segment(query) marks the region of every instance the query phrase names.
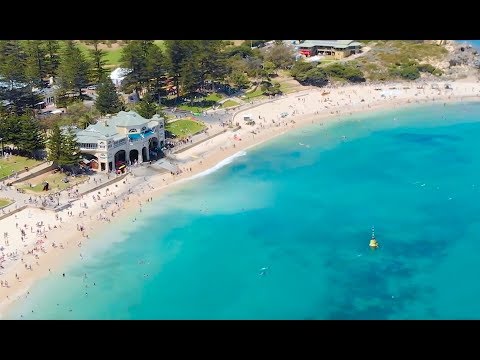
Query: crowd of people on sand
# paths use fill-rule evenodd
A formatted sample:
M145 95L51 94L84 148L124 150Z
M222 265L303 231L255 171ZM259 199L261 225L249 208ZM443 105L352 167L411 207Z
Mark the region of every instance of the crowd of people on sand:
M156 189L150 183L138 181L133 188L122 187L123 189L115 185L113 189L108 187L91 195L82 196L73 203L70 209L63 210L55 214L55 218L52 222L36 221L29 216L24 223L16 223L17 234L3 233L4 245L0 249L0 264L2 271L15 264L20 258L25 270L34 271L40 266L41 257L49 251L48 247L63 249L70 241L66 239L58 243L48 240L48 232L62 228L65 224L62 214L66 214L69 218L79 217L77 218L94 220L108 222L122 210L126 208L127 203L131 202L133 196L142 197L146 192ZM81 247L83 242L89 239L88 226L80 220L75 222L77 231L81 232L82 240L77 242L77 247ZM5 272L0 272L1 287L11 287L12 281ZM23 243L23 249L17 248L11 252L7 250L11 245L10 240L15 237ZM86 213L90 209L89 202L99 205L100 210L97 215ZM21 276L16 272L14 281L21 282ZM139 211L142 212L142 202L138 201ZM123 184L128 186L128 180L124 179ZM153 197L148 197L147 202L153 201ZM80 254L82 260L84 255ZM75 192L71 195L75 197Z

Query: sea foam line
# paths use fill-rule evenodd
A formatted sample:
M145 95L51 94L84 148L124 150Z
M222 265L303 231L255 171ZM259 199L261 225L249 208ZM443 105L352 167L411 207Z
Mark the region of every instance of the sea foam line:
M206 176L212 173L233 162L235 158L236 158L247 155L246 151L239 151L231 156L224 159L212 167L188 178L185 178L178 181L179 182L181 182L198 178Z

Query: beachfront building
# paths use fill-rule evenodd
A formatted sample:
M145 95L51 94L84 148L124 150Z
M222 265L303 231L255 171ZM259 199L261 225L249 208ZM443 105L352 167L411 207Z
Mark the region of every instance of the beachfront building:
M150 120L144 118L134 111L126 112L122 111L115 115L99 120L96 124L88 126L85 130L76 131L77 142L80 148L84 163L89 165L92 170L103 172L122 170L128 165L149 161L156 158L165 141L164 119L156 115Z
M360 53L361 43L357 42L353 40L306 40L295 45L299 53L307 57L320 55L327 56L331 56L337 59L341 59L347 57L351 55Z

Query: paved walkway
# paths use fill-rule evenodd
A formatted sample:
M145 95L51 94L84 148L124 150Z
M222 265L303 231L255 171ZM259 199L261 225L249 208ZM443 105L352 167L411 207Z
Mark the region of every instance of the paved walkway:
M26 177L34 173L42 170L51 166L51 162L46 162L39 165L29 169L30 170L19 174L16 176L12 175L2 181L6 184L10 182L16 181L20 181Z
M88 180L80 184L76 185L71 190L64 190L58 193L46 193L42 192L38 193L24 193L18 192L15 185L10 186L6 186L7 180L4 184L0 183L0 198L7 198L13 200L15 202L0 210L0 214L5 214L11 212L24 205L28 205L34 207L43 207L53 209L59 206L67 204L77 198L74 194L81 194L94 188L118 176L114 174L95 173L91 175L88 175ZM21 173L16 180L20 180L29 174L25 174L22 178Z
M206 139L213 135L220 133L226 129L219 124L206 124L208 128L206 129L207 131L191 136L191 142L177 144L175 147L164 152L166 155L175 153L187 147L189 147L201 142Z
M30 175L36 172L43 170L51 165L51 162L46 162L44 163L32 168L28 171L17 175L18 176L12 176L3 180L0 184L0 197L9 199L15 202L5 207L0 210L2 214L4 214L14 210L24 205L26 200L27 201L30 195L18 192L14 186L8 186L5 184L15 181L20 181Z

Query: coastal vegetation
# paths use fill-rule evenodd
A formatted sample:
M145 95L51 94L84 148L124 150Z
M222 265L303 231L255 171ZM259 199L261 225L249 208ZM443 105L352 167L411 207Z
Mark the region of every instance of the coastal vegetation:
M353 83L364 82L366 81L362 71L352 63L342 63L338 62L325 65L319 65L315 62L307 62L299 61L291 68L291 75L302 84L309 85L322 86L327 84L328 82L337 81L347 81Z
M414 80L420 78L421 73L427 73L438 76L442 75L442 71L429 64L419 64L413 61L409 61L404 63L397 63L391 66L389 69L390 74L394 77L399 77L403 79L410 80Z
M368 42L370 49L366 54L352 61L359 69L365 73L365 77L369 80L377 81L398 80L396 79L414 80L420 77L422 71L437 76L443 75L441 70L434 65L442 60L448 54L448 50L443 46L434 43L423 41L399 40L373 40Z
M294 78L306 85L323 86L330 82L363 82L369 80L375 81L406 80L415 80L421 77L422 73L440 77L444 72L434 65L444 58L448 53L445 47L432 43L421 41L396 40L388 41L375 40L365 41L360 41L369 47L369 51L353 60L348 59L313 62L297 62L292 68L291 73Z

